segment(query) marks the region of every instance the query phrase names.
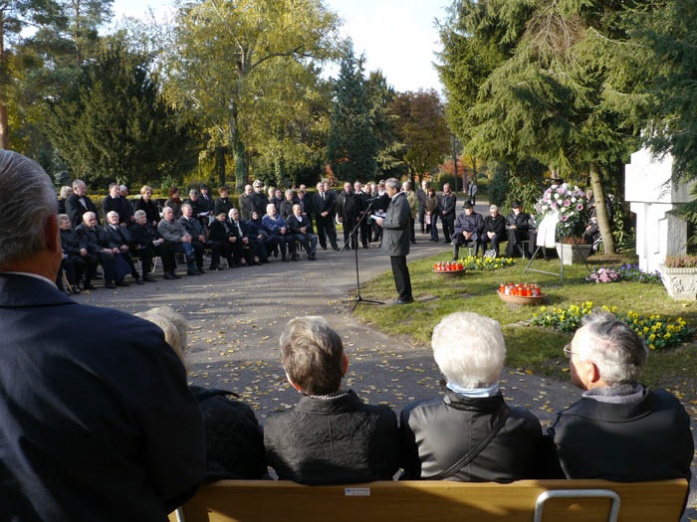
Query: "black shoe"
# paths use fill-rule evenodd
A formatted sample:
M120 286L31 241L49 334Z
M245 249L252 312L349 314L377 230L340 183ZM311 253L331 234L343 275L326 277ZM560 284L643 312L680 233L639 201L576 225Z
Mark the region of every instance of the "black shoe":
M138 285L143 285L144 283L142 279L141 278L137 278L136 280L135 278L135 283Z
M332 244L332 249L337 252L341 250L339 249L338 245L334 244L333 246Z
M316 256L314 255L309 255L308 258L310 261L314 261L316 260Z
M283 256L282 259L283 262L288 262L289 260L287 256Z
M112 282L109 282L105 283L105 288L110 289L115 289L116 287L116 285Z
M397 305L401 305L413 303L415 299L411 298L403 299L400 298L393 301L393 304Z
M72 288L72 294L77 295L79 295L81 292L78 286L76 285L75 284Z
M142 278L144 282L156 282L155 278L148 274L147 274Z
M95 290L96 288L90 283L85 283L83 287L83 290Z
M325 245L320 245L323 250L327 250L327 246Z
M197 267L197 272L198 270L199 274L203 274L205 273L203 269L203 267Z
M121 280L116 282L116 286L121 287L125 287L129 286L129 283L125 281Z
M300 260L300 256L297 254L293 254L291 258L292 261L298 261Z
M164 275L164 279L169 280L174 280L179 278L175 275L176 274L171 273L165 273Z
M187 270L187 275L192 276L198 276L202 274L198 271L194 269L189 269L191 270Z

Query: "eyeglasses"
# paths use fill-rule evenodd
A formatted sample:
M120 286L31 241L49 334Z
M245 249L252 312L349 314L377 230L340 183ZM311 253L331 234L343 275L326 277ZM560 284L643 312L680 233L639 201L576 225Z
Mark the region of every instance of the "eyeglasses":
M566 358L571 358L573 354L574 355L580 355L577 353L572 351L572 344L570 343L566 345L565 345L563 349L563 352Z

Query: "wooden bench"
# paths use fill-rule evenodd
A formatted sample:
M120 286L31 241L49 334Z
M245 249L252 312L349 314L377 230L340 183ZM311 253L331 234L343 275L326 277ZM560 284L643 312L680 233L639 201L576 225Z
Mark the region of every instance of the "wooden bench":
M222 481L205 486L186 504L170 516L170 522L248 522L261 521L306 522L321 521L338 522L373 521L415 522L508 521L556 521L571 522L620 521L624 522L651 521L669 522L679 520L688 489L688 482L683 479L633 483L618 483L600 480L525 480L508 484L486 483L462 483L447 481L384 481L348 486L305 486L287 481Z

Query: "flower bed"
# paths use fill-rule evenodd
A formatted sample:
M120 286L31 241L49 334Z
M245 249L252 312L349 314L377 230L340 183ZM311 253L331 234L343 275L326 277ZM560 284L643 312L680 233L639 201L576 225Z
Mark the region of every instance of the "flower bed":
M618 267L601 267L591 273L585 280L589 282L600 283L607 283L623 281L630 281L651 284L661 284L661 276L660 272L647 273L641 270L637 264L624 264Z
M693 328L687 326L686 321L680 317L676 319L665 318L657 314L646 317L631 311L624 313L619 313L617 307L602 306L603 310L615 314L617 318L625 322L640 336L644 338L649 349L654 350L662 350L676 346L692 338L695 332ZM573 332L581 326L582 317L593 312L593 303L588 301L578 305L572 305L565 309L556 308L550 309L540 308L540 313L533 314L533 318L531 324L555 329L564 332Z
M508 258L493 258L470 256L468 256L459 260L466 270L473 271L492 271L510 267L515 265L515 260Z

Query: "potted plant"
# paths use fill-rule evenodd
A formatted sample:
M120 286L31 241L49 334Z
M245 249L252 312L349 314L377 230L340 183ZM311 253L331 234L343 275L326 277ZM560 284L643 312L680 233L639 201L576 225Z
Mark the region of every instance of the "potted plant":
M660 267L662 281L670 297L674 299L683 300L697 300L697 256L691 255L679 255L677 256L667 256L664 263Z
M560 241L556 243L557 251L564 264L569 265L575 263L584 262L590 253L591 246L584 243L582 236L590 216L590 203L584 192L576 186L564 183L560 185L555 184L549 187L535 206L539 216L538 223L548 215L554 215L557 221L556 230Z

